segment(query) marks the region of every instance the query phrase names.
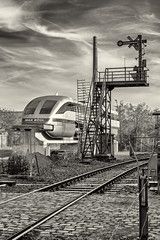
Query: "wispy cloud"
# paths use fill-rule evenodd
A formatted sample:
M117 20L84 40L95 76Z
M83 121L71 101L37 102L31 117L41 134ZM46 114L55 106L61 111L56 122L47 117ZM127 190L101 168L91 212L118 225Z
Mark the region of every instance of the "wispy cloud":
M148 13L146 13L138 17L142 20L142 21L152 23L160 23L160 19L156 17L154 13L149 13L151 14Z
M32 1L0 0L0 34L1 38L0 45L0 100L2 105L11 107L13 100L12 96L17 95L21 99L16 101L15 109L19 107L24 108L23 104L32 98L39 95L51 94L57 91L59 94L68 95L76 99L76 83L77 79L83 79L90 80L92 73L92 40L93 36L97 36L98 48L98 56L99 70L103 71L105 67L130 66L135 65L138 53L135 49L124 46L120 48L116 45L119 39L126 40L128 35L134 38L141 33L145 39L148 39L146 55L150 70L150 90L146 90L146 95L139 93L145 90L141 89L136 90L130 89L126 91L125 89L115 90L116 94L120 90L123 94L119 93L116 98L125 96L130 102L131 91L135 92L132 100L144 97L147 101L151 93L159 94L154 86L157 86L160 50L159 48L160 34L159 28L160 16L158 9L160 8L158 1L144 0L129 0L125 1L113 0L115 1L107 0L96 1L90 0L44 0ZM8 102L5 98L4 91L10 98Z
M83 34L83 31L84 29L65 29L56 25L56 28L54 29L55 24L53 24L53 28L51 29L50 29L45 25L41 25L35 22L31 22L33 23L29 23L25 24L26 27L33 30L34 31L44 35L48 37L58 38L62 38L73 41L82 42L90 47L92 46L92 45L88 43L89 42L85 40L87 36L87 33ZM86 32L88 31L84 31Z

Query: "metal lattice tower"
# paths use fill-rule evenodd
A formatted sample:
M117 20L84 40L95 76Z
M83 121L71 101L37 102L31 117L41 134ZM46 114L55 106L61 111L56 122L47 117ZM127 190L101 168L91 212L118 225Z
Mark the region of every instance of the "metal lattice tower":
M105 156L112 157L113 137L111 131L111 91L116 87L131 87L150 86L147 82L147 75L146 60L142 60L142 44L146 43L146 40L142 40L142 36L138 34L138 37L134 40L130 37L127 38L131 41L127 41L123 42L121 41L117 42L118 46L126 45L133 46L139 53L139 66L132 67L110 68L106 68L104 72L98 72L97 67L97 56L96 37L93 38L93 75L90 87L90 90L87 103L85 101L85 106L86 110L84 116L84 126L82 134L81 143L81 148L82 158L93 157L101 157Z

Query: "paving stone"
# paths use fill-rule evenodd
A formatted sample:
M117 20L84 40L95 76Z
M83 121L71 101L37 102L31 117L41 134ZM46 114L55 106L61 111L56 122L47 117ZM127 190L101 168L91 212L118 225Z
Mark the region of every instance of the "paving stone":
M125 239L127 232L135 231L128 234L128 236L137 238L139 233L139 218L138 199L136 195L134 194L127 195L127 203L126 200L126 194L117 194L113 192L109 193L100 195L95 194L80 202L72 206L71 209L67 209L66 212L60 214L60 216L56 216L55 219L51 220L42 227L44 236L44 237L52 235L55 236L63 236L64 232L66 236L70 236L72 237L82 233L87 236L94 237L89 239L99 240L101 235L106 236L105 240L115 231L114 235L115 239L119 240L118 237L120 233L121 239ZM55 206L59 206L64 197L59 193L41 193L40 195L35 194L35 202L38 206L36 210L33 211L29 218L27 214L34 204L32 204L30 199L24 202L20 200L18 206L13 202L9 203L10 208L5 207L0 210L0 223L1 221L0 230L3 226L3 240L8 236L7 227L8 226L11 231L9 232L15 231L15 227L18 221L20 226L16 228L16 232L24 223L27 225L32 222L39 218L40 213L36 214L38 209L40 212L43 208L46 213L55 208ZM160 207L159 209L160 196L149 194L149 210L148 214L149 220L149 237L155 240L159 240L160 232L158 229L160 229ZM72 199L78 194L68 193L68 199ZM126 215L127 210L131 205L135 198L136 199L135 203ZM38 204L37 200L40 196L42 197L41 202ZM21 205L21 213L17 215L18 210ZM12 222L15 212L17 217ZM50 204L46 204L51 198ZM5 197L12 197L11 194ZM117 224L120 226L116 229ZM44 195L48 198L44 199ZM4 227L4 223L8 225Z

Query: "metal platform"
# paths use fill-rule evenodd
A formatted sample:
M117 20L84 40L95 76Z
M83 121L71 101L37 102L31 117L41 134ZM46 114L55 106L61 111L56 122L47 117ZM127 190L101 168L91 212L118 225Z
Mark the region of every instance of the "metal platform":
M149 86L149 83L147 83L147 73L148 69L143 67L144 68L141 68L136 66L133 68L134 67L129 67L111 68L106 68L104 72L99 72L99 76L97 84L100 87L104 82L106 83L106 87L111 88L130 87L138 87L143 86L141 87Z
M138 82L128 81L125 82L121 81L123 82L117 81L113 81L115 82L106 82L106 87L114 89L113 88L129 87L145 87L149 86L149 83L147 83L144 81L136 81ZM102 82L97 82L97 86L100 87L102 84Z

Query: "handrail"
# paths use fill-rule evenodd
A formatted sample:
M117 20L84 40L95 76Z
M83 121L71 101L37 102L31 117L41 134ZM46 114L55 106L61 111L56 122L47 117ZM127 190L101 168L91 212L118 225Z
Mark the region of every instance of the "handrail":
M135 81L145 81L146 83L147 77L147 71L149 70L143 67L134 67L136 68L130 67L121 67L119 68L106 68L104 72L99 72L99 82L103 81L103 76L106 71L107 71L106 82L114 82L114 80L117 81L124 81L122 82L130 81L134 82Z

